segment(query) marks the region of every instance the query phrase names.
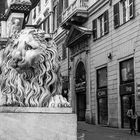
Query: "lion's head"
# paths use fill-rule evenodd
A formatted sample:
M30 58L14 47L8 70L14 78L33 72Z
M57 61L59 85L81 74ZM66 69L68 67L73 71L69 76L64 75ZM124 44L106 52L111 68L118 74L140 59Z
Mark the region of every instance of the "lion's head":
M5 50L4 51L3 64L1 70L2 68L1 81L1 93L6 102L2 103L8 105L29 106L47 106L49 101L50 97L61 93L61 89L60 74L59 69L60 67L58 57L57 49L55 43L52 41L47 42L45 39L45 35L43 31L36 29L23 29L15 38L15 36L10 40Z

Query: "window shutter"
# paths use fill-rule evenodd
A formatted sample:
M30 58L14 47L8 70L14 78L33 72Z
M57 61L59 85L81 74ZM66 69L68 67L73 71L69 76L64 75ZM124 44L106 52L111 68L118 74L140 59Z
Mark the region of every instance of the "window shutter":
M109 32L109 15L108 11L109 10L105 11L104 16L104 34L110 33Z
M115 4L114 7L114 28L117 28L120 24L120 19L119 6L119 2Z
M93 40L96 40L97 38L97 19L93 20L92 25L93 23Z
M130 13L129 12L130 19L134 17L134 0L129 0L129 11Z

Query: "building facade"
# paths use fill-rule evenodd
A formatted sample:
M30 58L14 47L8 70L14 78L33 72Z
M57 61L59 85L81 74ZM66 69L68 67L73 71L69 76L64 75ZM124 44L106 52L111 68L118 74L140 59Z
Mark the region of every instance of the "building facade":
M32 24L37 25L48 33L50 33L56 42L61 61L61 71L63 78L63 95L70 101L73 108L73 111L77 113L78 120L82 120L94 124L107 125L113 127L129 128L129 121L126 115L127 110L133 105L140 116L140 42L140 0L41 0L38 4L32 11Z

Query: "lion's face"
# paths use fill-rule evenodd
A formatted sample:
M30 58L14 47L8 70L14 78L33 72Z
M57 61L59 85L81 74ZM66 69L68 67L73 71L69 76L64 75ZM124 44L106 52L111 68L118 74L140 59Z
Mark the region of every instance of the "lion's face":
M17 39L19 40L15 40L12 46L11 52L10 53L11 59L11 63L10 65L15 69L18 71L24 70L23 71L32 67L35 67L35 64L38 63L38 59L43 55L43 48L39 46L41 45L36 41L35 40L31 34L28 35L22 35Z

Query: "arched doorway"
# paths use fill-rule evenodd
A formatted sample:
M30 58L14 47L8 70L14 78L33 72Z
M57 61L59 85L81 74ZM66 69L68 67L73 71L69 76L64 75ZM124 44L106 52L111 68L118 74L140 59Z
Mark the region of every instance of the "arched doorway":
M76 75L75 84L76 82L75 87L76 96L77 102L76 100L77 106L77 115L78 121L85 121L86 105L86 74L85 67L83 63L84 62L79 62L76 69Z

